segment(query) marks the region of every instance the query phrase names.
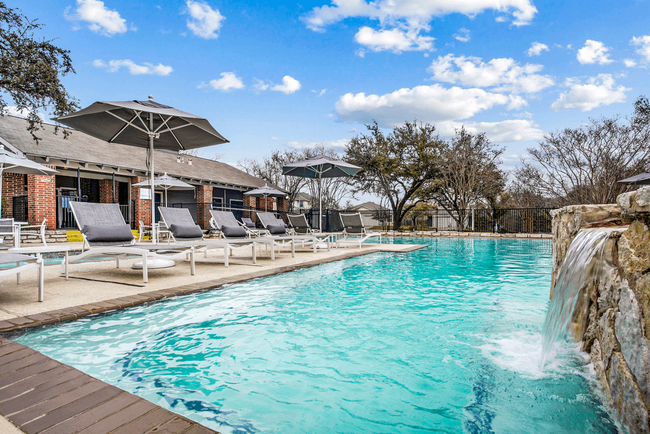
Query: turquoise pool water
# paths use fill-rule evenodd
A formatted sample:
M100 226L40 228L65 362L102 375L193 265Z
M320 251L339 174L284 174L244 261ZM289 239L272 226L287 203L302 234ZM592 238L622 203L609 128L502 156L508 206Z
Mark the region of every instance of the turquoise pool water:
M544 373L539 369L542 340L540 332L547 308L551 266L551 243L545 240L417 239L406 241L429 244L426 249L406 254L375 254L270 277L159 303L51 327L23 335L17 341L224 433L460 433L604 433L623 432L601 399L594 376L583 356L570 343L558 344Z

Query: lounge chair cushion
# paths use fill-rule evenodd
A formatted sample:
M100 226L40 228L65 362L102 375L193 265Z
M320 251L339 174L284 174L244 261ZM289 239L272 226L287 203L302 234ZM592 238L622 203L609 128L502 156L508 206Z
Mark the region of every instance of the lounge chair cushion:
M269 225L268 224L267 229L272 235L282 235L286 234L286 228L282 225Z
M114 226L94 225L85 225L82 232L86 235L86 239L90 242L129 242L134 239L131 228L127 223L123 225Z
M175 238L202 238L203 234L202 230L199 225L183 225L171 224L170 229L173 234Z
M247 235L246 229L244 227L238 226L229 226L223 225L225 226L222 226L221 230L224 236L228 238L245 238Z

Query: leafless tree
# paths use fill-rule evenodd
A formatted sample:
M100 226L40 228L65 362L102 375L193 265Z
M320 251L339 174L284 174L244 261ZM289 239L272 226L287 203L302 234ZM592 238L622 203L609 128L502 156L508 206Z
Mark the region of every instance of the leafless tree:
M650 112L647 99L641 97L636 101L634 115L628 119L617 116L612 118L590 119L589 123L546 135L536 148L528 149L531 159L522 161L522 166L515 170L514 177L522 188L534 195L553 199L557 205L614 203L618 195L628 187L616 181L647 171L650 167Z
M466 213L470 206L494 202L505 186L505 174L498 168L501 163L500 158L504 150L493 145L487 138L484 133L472 134L461 128L451 140L445 143L441 150L440 174L438 178L431 180L428 189L430 197L451 215L463 231L466 226Z

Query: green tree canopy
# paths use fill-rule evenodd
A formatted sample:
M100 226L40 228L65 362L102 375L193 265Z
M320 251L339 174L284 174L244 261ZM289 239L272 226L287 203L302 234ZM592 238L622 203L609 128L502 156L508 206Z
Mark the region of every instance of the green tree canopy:
M39 115L39 110L51 107L51 113L57 116L65 115L79 109L76 101L69 95L61 82L61 77L74 71L69 52L52 44L52 40L43 40L35 38L34 31L43 28L36 20L30 20L17 9L9 8L4 2L0 2L0 87L3 91L0 95L0 110L5 114L11 99L19 111L27 114L29 122L28 130L37 141L35 133L40 127L42 120Z
M439 173L440 149L442 141L435 133L435 126L428 124L422 124L414 121L395 128L390 134L384 135L376 122L367 125L370 135L361 134L351 140L346 149L345 160L364 169L352 179L354 193L362 192L378 195L386 199L393 212L393 228L398 230L406 213L422 201L421 190L426 181L437 177Z

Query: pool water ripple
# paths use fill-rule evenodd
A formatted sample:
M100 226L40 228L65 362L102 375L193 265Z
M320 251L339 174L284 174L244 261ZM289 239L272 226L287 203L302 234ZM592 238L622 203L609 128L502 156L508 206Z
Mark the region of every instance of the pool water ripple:
M230 286L203 293L64 324L25 334L18 341L61 361L225 433L383 433L460 432L475 433L566 432L624 432L605 405L592 372L573 343L559 343L545 372L540 372L541 329L548 304L551 263L550 242L543 240L417 239L429 248L406 254L374 254Z

